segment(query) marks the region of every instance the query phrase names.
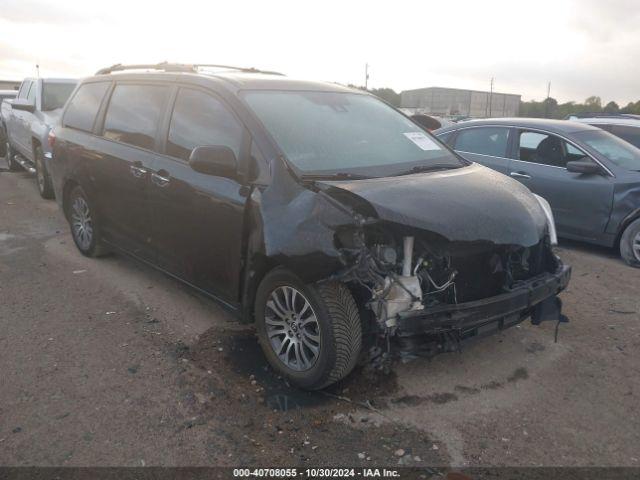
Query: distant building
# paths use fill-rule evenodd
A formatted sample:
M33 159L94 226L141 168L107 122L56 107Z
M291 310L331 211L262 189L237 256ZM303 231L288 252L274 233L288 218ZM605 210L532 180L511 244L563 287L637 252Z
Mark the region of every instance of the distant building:
M402 91L400 108L406 111L410 111L438 116L451 117L457 116L478 118L497 117L512 117L518 115L521 95L492 92L434 87Z
M18 89L21 83L20 81L0 80L0 90L11 90Z

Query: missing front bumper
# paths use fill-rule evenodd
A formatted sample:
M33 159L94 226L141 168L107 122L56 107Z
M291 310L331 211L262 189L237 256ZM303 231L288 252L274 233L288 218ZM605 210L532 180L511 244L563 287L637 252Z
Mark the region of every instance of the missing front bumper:
M517 324L532 315L537 314L537 310L545 309L545 320L549 319L546 300L555 301L555 296L567 287L570 279L571 267L563 265L554 273L543 274L523 283L510 292L482 300L454 305L444 305L415 312L402 313L398 319L396 333L397 337L408 337L421 335L454 332L461 338L491 333ZM558 307L557 314L562 315Z

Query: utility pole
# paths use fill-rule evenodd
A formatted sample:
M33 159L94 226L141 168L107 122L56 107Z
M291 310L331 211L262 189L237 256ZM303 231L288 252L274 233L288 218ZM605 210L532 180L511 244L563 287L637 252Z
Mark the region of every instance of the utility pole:
M491 118L492 114L492 100L494 83L494 79L492 76L490 83L490 87L489 106L489 118Z
M365 65L365 90L368 90L369 70L369 66L367 62Z
M551 86L551 82L549 80L547 87L547 94L545 104L545 118L548 118L549 114L549 103Z

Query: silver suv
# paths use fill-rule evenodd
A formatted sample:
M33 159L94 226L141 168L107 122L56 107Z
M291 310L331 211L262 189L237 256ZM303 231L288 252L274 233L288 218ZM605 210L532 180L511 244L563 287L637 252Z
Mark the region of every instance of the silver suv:
M565 119L569 120L589 124L607 131L639 148L640 148L640 115L626 114L575 114L570 115Z

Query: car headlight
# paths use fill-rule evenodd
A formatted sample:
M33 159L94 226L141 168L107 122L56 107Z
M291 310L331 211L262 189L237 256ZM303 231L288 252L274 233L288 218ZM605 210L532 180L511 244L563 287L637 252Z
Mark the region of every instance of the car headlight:
M557 235L554 217L551 209L550 205L547 200L540 196L536 194L534 194L539 203L543 210L547 219L548 226L551 245L558 245Z

